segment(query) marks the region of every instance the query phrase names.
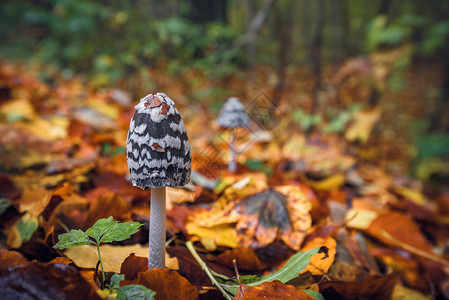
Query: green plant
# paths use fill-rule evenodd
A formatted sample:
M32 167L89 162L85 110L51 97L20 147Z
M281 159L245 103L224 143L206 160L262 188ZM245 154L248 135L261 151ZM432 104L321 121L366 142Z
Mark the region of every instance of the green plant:
M230 300L236 295L238 290L240 287L240 282L249 286L256 286L261 284L264 282L270 282L276 280L286 283L295 278L305 269L310 262L312 256L318 253L323 253L325 254L322 260L328 258L328 248L324 247L311 249L305 252L299 252L292 256L282 268L273 272L262 276L252 275L247 275L232 279L222 274L217 273L210 269L208 267L195 250L191 241L187 241L186 245L188 249L213 283L222 293L225 298ZM318 292L315 292L310 290L302 290L318 300L324 300L323 296Z
M105 275L100 250L100 243L109 243L118 241L122 241L129 238L132 234L136 233L142 224L137 222L129 222L119 223L118 221L114 221L112 215L108 218L104 218L100 219L91 227L84 232L81 230L76 230L72 229L70 232L58 235L58 242L52 247L61 250L66 248L92 244L96 246L100 263L102 274L103 284L105 280Z
M110 283L106 286L107 288L105 295L109 298L111 296L116 296L117 299L120 300L136 299L149 300L154 298L155 292L146 288L145 286L136 284L120 287L120 281L124 280L124 274L114 274L111 278Z

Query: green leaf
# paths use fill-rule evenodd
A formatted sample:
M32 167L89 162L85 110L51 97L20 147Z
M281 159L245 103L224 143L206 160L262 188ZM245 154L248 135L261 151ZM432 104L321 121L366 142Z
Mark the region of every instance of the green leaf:
M305 289L306 290L301 290L304 292L308 294L318 300L325 300L325 299L322 295L321 293L311 290Z
M272 273L262 276L258 280L254 280L253 276L248 277L244 276L240 278L242 282L250 286L256 286L261 284L264 282L270 282L276 280L278 280L285 283L294 278L298 276L300 272L304 270L310 262L311 257L315 254L319 252L320 248L316 248L310 250L306 252L299 252L292 256L284 266L280 269ZM220 285L226 290L234 295L236 294L239 288L239 284L235 278L234 280L228 281ZM246 283L245 280L249 280Z
M2 214L11 206L8 199L6 198L0 198L0 215Z
M88 235L81 230L73 230L73 229L68 233L60 234L58 237L58 243L53 246L53 248L58 249L62 249L90 244L94 244L94 242L90 240Z
M117 241L122 241L128 238L133 234L137 232L139 228L143 224L136 222L127 222L121 223L113 220L112 215L108 218L99 219L91 228L89 228L86 232L87 235L93 238L98 242L107 243Z
M120 300L136 300L134 299L148 300L155 299L153 298L157 293L149 289L142 285L134 284L133 285L129 285L121 287L117 290L117 299Z
M124 274L120 274L114 273L111 277L110 282L110 286L111 288L115 288L119 289L120 287L119 282L125 279L125 275Z

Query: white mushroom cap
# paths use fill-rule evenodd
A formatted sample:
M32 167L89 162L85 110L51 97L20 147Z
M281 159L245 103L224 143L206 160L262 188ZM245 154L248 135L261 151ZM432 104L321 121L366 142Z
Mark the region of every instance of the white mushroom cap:
M165 186L173 187L185 185L189 182L191 171L191 159L190 146L185 126L181 117L175 106L175 103L166 95L162 93L158 93L155 95L150 94L140 100L140 102L135 106L136 112L131 120L126 143L127 149L127 160L132 182L134 186L155 188Z
M219 115L217 119L217 122L220 126L228 128L243 127L248 127L250 123L250 119L245 111L244 107L237 97L230 97L225 103L220 111Z

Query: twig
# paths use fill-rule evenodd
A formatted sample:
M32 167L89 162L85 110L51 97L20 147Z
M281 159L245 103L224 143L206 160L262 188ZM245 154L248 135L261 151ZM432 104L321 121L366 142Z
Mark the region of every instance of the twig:
M224 297L228 300L232 300L232 299L227 292L223 289L219 283L212 274L206 264L200 257L196 251L193 246L193 243L190 241L186 241L186 246L192 255L199 264L201 267L205 272L214 285L221 291Z
M421 250L414 247L397 239L385 231L384 230L380 230L380 234L391 242L411 253L427 259L433 261L440 263L446 266L447 267L449 267L449 261L446 260L440 257L433 255Z
M239 288L242 295L244 294L244 293L242 285L242 281L241 283L239 272L237 266L236 259L233 259L233 263L237 279L238 279L239 284Z

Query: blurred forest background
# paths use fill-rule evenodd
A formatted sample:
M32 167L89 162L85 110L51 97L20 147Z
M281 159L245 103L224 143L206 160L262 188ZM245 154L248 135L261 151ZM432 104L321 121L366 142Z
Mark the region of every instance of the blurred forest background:
M268 95L271 105L289 118L298 129L306 131L341 132L357 112L381 107L382 112L371 134L359 134L351 140L359 144L357 151L360 158L382 164L391 172L408 170L422 179L444 182L448 178L449 130L449 0L402 0L398 1L378 0L363 1L355 0L278 1L270 0L172 0L168 1L140 0L13 0L0 3L0 57L9 62L17 60L27 65L26 70L38 73L41 80L51 85L78 78L90 89L97 90L114 87L129 92L134 100L151 91L165 91L182 105L190 105L215 116L227 97L238 96L247 104L261 91Z

